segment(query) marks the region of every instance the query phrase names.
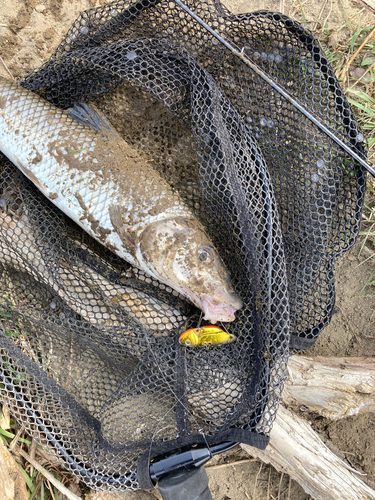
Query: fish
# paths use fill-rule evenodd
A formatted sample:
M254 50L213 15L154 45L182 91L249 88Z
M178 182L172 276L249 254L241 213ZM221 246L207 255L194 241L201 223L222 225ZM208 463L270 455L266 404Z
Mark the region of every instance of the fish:
M56 107L39 96L16 83L0 77L0 149L46 197L90 235L132 265L180 293L203 311L205 320L212 322L231 322L235 320L235 314L243 305L240 297L235 293L228 270L202 224L178 194L156 170L150 167L140 155L114 131L98 130L73 118L68 111Z
M39 250L33 233L33 229L26 213L22 213L20 217L11 217L0 210L0 265L11 266L18 272L26 272L42 284L47 284L57 295L66 304L86 321L95 326L99 326L102 332L110 331L113 337L113 328L121 328L122 333L127 330L131 333L131 327L123 322L120 314L115 312L114 308L128 316L132 321L141 325L146 329L154 332L155 337L159 337L168 332L180 327L180 323L184 323L186 319L179 310L160 300L130 286L113 283L85 263L77 259L74 265L62 260L52 271ZM155 318L164 314L164 321L156 323ZM94 313L100 303L100 314ZM22 234L22 239L14 237ZM111 305L103 304L103 299Z
M190 329L181 334L179 338L179 343L186 346L200 346L217 345L235 341L236 337L232 334L227 333L220 328L216 326L211 325L198 328Z

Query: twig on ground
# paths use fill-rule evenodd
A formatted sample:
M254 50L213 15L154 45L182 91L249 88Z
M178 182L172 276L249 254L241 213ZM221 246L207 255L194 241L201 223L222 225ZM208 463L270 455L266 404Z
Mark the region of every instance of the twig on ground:
M375 33L375 27L365 39L346 64L345 65L341 74L341 80L343 80L345 76L347 71L352 63L363 48L374 35Z
M303 2L300 0L299 1L299 5L302 17L306 28L308 28L308 21L305 14L303 7L307 0L306 0Z
M325 26L331 14L333 7L333 0L331 0L330 5L330 9L323 23L322 30L324 30L324 26Z
M70 500L83 500L76 495L62 484L49 472L36 461L31 458L27 453L22 450L18 451L24 459L25 459L37 470L51 483L63 494ZM52 487L51 490L52 492Z
M21 426L14 438L12 440L9 446L9 451L12 452L15 447L17 443L19 438L24 431L25 430L25 426Z
M367 262L369 260L375 256L375 253L372 254L372 255L367 258L359 264L356 266L356 268Z
M278 490L278 495L277 499L280 500L281 496L281 487L284 476L284 472L282 472L280 478Z
M226 463L215 465L205 467L206 470L214 470L224 468L230 466L242 465L242 464L251 462L258 461L258 460L254 458L249 458L251 459L245 459L228 463Z
M362 80L375 66L375 61L374 61L363 74L360 78L357 79L351 87L352 88Z
M260 467L255 479L255 481L253 493L253 498L256 498L256 489L259 475L260 475L263 465L263 462L261 462L260 465Z
M49 489L50 492L53 500L56 500L56 498L53 492L53 489L50 483L51 482L47 480L48 485Z
M357 335L354 329L349 320L345 314L340 306L337 306L344 318L348 324L353 334L358 342L359 343L361 343L361 341L359 337Z
M359 1L375 13L375 1L373 0L357 0Z
M55 464L52 462L50 457L46 457L38 447L37 450L36 450L41 457L48 462L51 467L61 476L67 481L69 481L68 475L67 477L64 473L64 472L57 468ZM60 464L58 461L57 463L60 465Z
M34 500L34 499L39 492L39 491L44 483L43 482L44 480L42 476L41 478L38 482L36 486L34 491L29 498L29 500Z
M291 482L292 480L290 476L289 477L289 482L288 491L288 495L287 500L290 500L291 488Z
M35 455L37 447L37 443L35 439L33 437L32 439L32 443L30 449L30 456L33 460L35 459ZM30 476L32 476L34 469L33 465L30 464Z
M319 20L321 16L322 15L326 5L327 1L328 0L324 0L322 7L317 17L318 21L316 21L314 27L313 26L312 30L315 31L320 21ZM324 29L324 24L322 26Z
M12 79L15 80L14 76L12 74L6 65L4 61L1 57L0 55L0 61L3 66Z

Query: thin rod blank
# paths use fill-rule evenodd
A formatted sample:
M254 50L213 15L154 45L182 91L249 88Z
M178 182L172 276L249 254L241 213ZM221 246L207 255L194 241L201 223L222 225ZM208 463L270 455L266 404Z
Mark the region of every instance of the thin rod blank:
M204 21L190 9L180 0L175 0L173 1L184 10L226 47L235 55L238 57L274 89L286 99L335 142L356 161L375 177L375 169L371 166L360 156L356 153L319 120L313 115L287 92L265 73L242 52L238 50L231 44L222 37Z

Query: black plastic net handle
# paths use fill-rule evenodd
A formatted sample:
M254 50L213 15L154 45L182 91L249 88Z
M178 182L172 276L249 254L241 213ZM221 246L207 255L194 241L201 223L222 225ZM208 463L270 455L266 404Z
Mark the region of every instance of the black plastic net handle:
M181 471L180 473L165 477L159 481L158 486L163 500L213 500L208 484L208 477L203 465L197 469L188 471Z

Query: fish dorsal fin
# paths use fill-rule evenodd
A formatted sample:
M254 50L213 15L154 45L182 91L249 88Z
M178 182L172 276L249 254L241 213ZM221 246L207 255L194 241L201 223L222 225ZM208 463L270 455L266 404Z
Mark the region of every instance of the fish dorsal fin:
M111 126L103 114L92 104L89 106L82 102L78 102L72 107L67 110L70 116L74 119L85 125L89 126L95 130L107 135L115 137L119 137L119 135L115 129Z

